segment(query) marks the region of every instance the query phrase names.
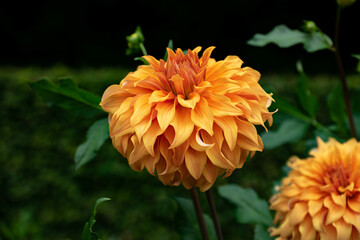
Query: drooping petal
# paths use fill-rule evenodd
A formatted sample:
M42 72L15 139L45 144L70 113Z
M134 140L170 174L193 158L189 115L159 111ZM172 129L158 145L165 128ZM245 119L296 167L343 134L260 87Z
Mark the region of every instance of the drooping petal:
M175 135L173 142L171 144L170 148L175 148L183 143L189 138L192 133L194 128L194 124L191 120L191 109L185 108L181 106L177 106L176 108L175 115L173 121L169 124L174 127Z
M190 173L196 180L199 179L203 172L205 165L207 161L207 156L205 152L199 152L191 148L189 148L185 153L185 162L186 166Z

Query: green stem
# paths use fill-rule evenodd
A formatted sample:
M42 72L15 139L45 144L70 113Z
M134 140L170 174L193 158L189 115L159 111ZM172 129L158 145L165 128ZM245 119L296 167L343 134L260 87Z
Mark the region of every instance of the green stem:
M210 208L211 214L213 221L213 222L216 232L218 240L223 240L223 239L220 222L218 218L218 217L215 204L213 197L213 195L211 189L210 189L204 193L206 193L207 200Z
M139 45L143 55L145 56L148 55L148 54L145 47L143 43L140 43Z
M357 139L356 127L355 127L353 115L351 105L348 87L347 84L344 70L340 54L339 47L339 33L340 23L341 7L338 7L336 16L335 31L335 39L334 43L335 47L335 55L337 63L339 75L341 82L346 108L347 113L350 127L350 130L353 137Z
M196 212L197 217L199 225L203 240L209 240L208 234L202 210L198 195L198 194L195 188L191 188L193 189L190 189L191 196L193 201Z

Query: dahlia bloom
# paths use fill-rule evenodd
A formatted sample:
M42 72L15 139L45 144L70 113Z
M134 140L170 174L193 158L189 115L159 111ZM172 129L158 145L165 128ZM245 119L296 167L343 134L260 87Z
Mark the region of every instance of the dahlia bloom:
M109 112L110 134L114 147L127 159L130 166L133 170L140 171L146 168L150 174L157 175L160 181L166 185L178 185L182 183L185 188L199 187L201 191L205 191L211 187L219 175L229 176L236 168L241 168L248 155L263 149L263 145L254 125L264 125L265 120L272 124L272 116L267 109L270 105L272 100L271 95L266 93L258 83L260 73L248 67L240 68L243 62L236 56L228 56L225 60L216 61L209 56L215 47L210 47L205 50L201 58L198 55L202 47L198 47L193 50L188 50L185 55L181 49L174 51L167 49L168 55L167 61L158 60L151 56L143 56L150 65L140 65L135 72L130 72L119 84L110 86L104 93L100 104L105 111Z
M279 226L271 231L271 236L278 236L277 240L290 239L307 239L346 240L351 239L356 240L360 239L360 143L353 139L342 144L331 138L326 144L318 137L318 149L312 150L309 157L305 159L300 159L295 157L290 159L289 165L292 169L288 176L283 179L280 193L276 194L272 199L270 208L276 210L275 223L280 222Z

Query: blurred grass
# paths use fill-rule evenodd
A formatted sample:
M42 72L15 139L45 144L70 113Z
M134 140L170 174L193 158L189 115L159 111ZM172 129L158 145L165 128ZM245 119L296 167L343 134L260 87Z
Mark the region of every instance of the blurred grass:
M109 139L101 149L97 158L79 170L75 171L73 157L77 146L85 140L86 131L93 121L75 116L57 107L49 107L37 96L32 92L26 82L45 76L54 81L59 77L70 76L80 87L101 95L108 85L117 83L128 73L129 69L123 68L97 68L71 69L61 65L57 65L51 68L25 67L27 68L5 67L0 68L0 94L2 106L0 110L0 187L2 191L0 201L0 239L80 239L83 226L89 217L92 204L98 197L109 197L113 200L102 204L98 210L97 221L93 229L104 239L140 240L145 239L180 239L179 230L185 220L179 211L173 196L189 197L188 192L182 187L164 187L157 179L146 172L139 173L131 171L126 162L113 148ZM241 225L236 222L231 204L220 198L216 191L216 186L230 182L254 188L262 198L268 199L271 195L272 182L281 176L281 167L292 154L305 155L305 142L294 144L256 154L254 158L248 161L245 166L223 181L217 181L214 192L225 239L252 239L253 229L248 225ZM286 98L295 99L296 74L282 74L266 73L261 77L262 84L266 89ZM320 102L324 102L325 97L329 91L338 81L337 76L325 75L310 76L309 86L316 96L320 96ZM326 104L321 104L319 120L326 122L328 116L325 109ZM353 75L348 78L351 87L359 86L360 80L358 76ZM274 126L283 115L278 112L274 117ZM200 196L205 211L208 211L204 196Z

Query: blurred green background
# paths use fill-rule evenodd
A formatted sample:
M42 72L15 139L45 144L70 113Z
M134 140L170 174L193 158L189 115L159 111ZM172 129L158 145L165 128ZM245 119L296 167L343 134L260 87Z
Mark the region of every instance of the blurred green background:
M289 49L280 49L274 46L259 48L246 46L246 41L258 32L264 33L270 31L275 25L283 23L293 28L301 26L303 20L314 20L325 33L332 37L336 6L335 1L300 1L290 4L286 1L209 1L205 2L183 1L159 1L155 3L147 1L133 1L127 5L118 1L49 1L29 2L20 7L14 2L8 2L0 11L0 26L4 35L0 63L0 182L0 239L80 239L83 226L89 217L92 204L98 197L109 197L113 200L99 206L94 230L105 240L179 239L187 220L174 199L175 195L190 198L189 192L182 187L166 187L145 171L141 173L132 171L117 151L113 149L110 140L100 149L97 158L76 171L74 165L74 155L77 146L85 140L86 132L95 119L87 119L54 106L49 106L31 90L27 83L44 76L55 82L60 77L69 76L82 88L101 95L108 86L118 82L140 62L133 61L133 56L125 56L126 43L125 36L132 33L137 25L141 25L146 39L145 45L149 53L158 58L162 57L169 38L173 39L175 47L192 48L198 45L218 47L213 54L216 59L222 59L231 54L239 55L246 64L262 72L261 82L265 89L290 100L295 98L296 75L295 62L302 59L305 70L309 72L309 88L320 100L319 122L330 123L324 101L330 89L338 83L334 59L330 52L305 53L300 46ZM282 176L281 168L289 157L295 154L303 158L308 147L305 141L300 141L295 144L287 144L279 148L258 153L230 177L216 183L214 193L225 240L252 239L254 227L236 222L232 205L217 194L217 186L229 183L237 183L242 186L255 188L260 197L267 199L271 196L273 182ZM352 36L354 23L359 23L359 3L343 12L341 43L349 82L352 90L359 86L359 77L355 71L357 61L350 57L350 53L360 53L360 47ZM280 112L274 116L274 129L286 116ZM204 211L209 212L203 195L201 195Z

